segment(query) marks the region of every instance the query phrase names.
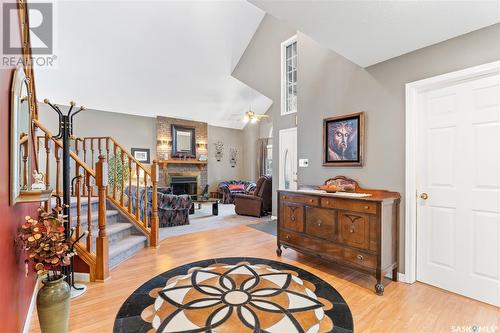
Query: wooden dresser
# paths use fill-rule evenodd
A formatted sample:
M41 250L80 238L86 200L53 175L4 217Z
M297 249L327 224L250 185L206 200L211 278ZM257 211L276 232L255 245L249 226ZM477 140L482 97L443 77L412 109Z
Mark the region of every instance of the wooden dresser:
M393 280L397 282L398 256L398 234L400 194L395 192L362 189L353 181L355 185L355 192L372 194L368 197L346 197L339 194L319 193L319 191L278 191L278 222L277 253L280 257L282 252L281 246L288 247L307 254L317 256L340 265L346 266L372 275L376 278L375 291L378 295L382 295L384 291L382 280L386 272L392 271Z

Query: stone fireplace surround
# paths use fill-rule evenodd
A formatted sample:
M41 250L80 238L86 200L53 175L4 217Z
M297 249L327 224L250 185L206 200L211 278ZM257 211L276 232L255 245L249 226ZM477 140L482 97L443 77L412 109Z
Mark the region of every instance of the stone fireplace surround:
M195 128L196 150L197 159L202 155L208 155L207 149L208 137L208 124L203 122L198 122L174 118L158 116L156 121L157 135L157 152L158 160L164 160L166 152L170 159L172 158L172 146L164 142L172 142L172 137L171 126L172 124ZM193 194L200 194L208 183L208 165L172 164L164 164L160 163L159 171L159 186L164 187L171 186L170 180L171 176L176 176L197 177L197 193Z

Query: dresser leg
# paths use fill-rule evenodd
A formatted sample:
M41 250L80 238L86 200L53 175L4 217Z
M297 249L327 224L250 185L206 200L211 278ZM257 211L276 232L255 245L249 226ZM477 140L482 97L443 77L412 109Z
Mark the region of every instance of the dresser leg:
M281 245L278 244L278 246L276 250L276 253L278 257L281 257L282 253Z
M375 283L375 291L377 295L382 296L384 292L384 287L382 283L378 280L376 285Z
M392 271L392 281L397 282L398 280L398 268L394 268Z

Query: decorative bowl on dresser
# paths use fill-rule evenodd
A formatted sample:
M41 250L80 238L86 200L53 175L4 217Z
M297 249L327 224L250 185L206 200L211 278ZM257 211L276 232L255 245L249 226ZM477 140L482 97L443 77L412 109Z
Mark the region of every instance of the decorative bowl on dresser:
M370 274L376 278L375 291L378 295L383 295L384 289L382 280L386 272L392 271L392 280L397 282L398 258L398 245L399 213L400 193L394 192L362 189L354 180L340 176L326 180L325 184L343 184L347 183L354 187L354 192L347 192L327 193L323 191L307 190L278 190L278 222L277 255L281 257L281 246L292 248L302 253L312 255Z

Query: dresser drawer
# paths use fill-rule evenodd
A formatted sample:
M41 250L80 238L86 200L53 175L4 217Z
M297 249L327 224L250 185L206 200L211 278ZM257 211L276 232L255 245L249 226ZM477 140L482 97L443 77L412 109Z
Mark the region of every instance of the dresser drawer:
M310 238L298 233L292 232L288 230L280 230L280 240L281 242L299 246L317 254L320 256L328 256L336 259L343 260L344 258L343 251L343 247L337 245L332 243L321 240Z
M369 268L376 268L377 266L377 257L374 255L359 251L347 248L344 248L343 255L344 253L344 258L345 260L355 264L361 266Z
M308 205L312 205L317 206L319 205L319 197L303 195L300 195L285 193L281 194L280 195L281 200L287 202L300 203Z
M358 213L352 212L340 211L338 216L339 222L339 226L340 242L344 243L348 245L356 247L365 249L369 249L370 243L370 222L369 215L365 214Z
M287 229L299 232L304 232L304 216L305 208L303 205L293 204L289 204L283 203L281 206L281 226Z
M334 241L337 237L336 226L336 211L329 209L318 208L312 207L306 207L306 220L305 227L306 233L310 235L328 240Z
M372 214L377 214L377 204L373 202L363 201L350 199L328 198L323 198L321 202L321 206L327 208L331 208L361 212Z

